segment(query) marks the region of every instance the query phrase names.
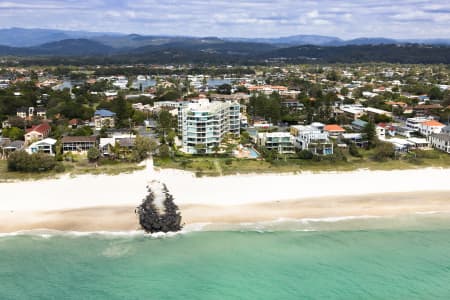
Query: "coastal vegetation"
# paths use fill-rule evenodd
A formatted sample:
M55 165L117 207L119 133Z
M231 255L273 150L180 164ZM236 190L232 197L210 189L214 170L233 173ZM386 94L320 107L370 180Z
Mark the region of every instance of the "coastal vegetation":
M301 152L297 155L277 155L270 162L266 160L244 159L225 157L206 157L181 154L175 155L171 158L154 157L154 161L155 167L162 168L171 168L185 170L193 172L198 176L215 176L239 174L262 173L290 173L303 172L352 171L361 169L378 170L402 170L432 167L450 168L450 156L444 153L435 150L421 151L417 151L403 156L391 157L392 152L383 148L384 150L377 149L366 150L362 149L358 149L359 156L354 156L350 154L350 150L341 150L341 159L333 158L323 159L315 158L310 154L305 158L306 152ZM381 154L377 151L383 151Z

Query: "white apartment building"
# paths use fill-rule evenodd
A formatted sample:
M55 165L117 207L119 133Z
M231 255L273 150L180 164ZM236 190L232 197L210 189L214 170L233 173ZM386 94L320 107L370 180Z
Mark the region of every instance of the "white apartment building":
M187 153L194 154L207 154L214 153L214 148L219 146L222 140L227 133L231 133L237 136L240 134L240 104L236 102L210 102L209 99L201 99L194 103L190 102L185 103L178 109L179 130L182 135L182 150Z

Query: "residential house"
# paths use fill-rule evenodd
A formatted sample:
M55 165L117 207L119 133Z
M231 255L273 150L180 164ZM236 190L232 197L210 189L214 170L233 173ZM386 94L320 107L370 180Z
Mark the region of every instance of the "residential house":
M16 116L23 119L26 119L28 114L28 109L24 107L22 107L17 109Z
M36 112L36 116L41 119L47 119L46 110L45 108L39 107L38 107L35 112Z
M29 144L35 141L43 140L43 139L47 138L51 130L50 124L46 123L41 123L43 124L36 125L31 128L27 129L25 135L24 134L25 144Z
M412 148L414 148L415 144L408 141L409 140L398 138L392 138L390 139L386 139L385 142L391 143L393 146L396 152L407 152Z
M94 125L96 130L99 130L104 127L111 128L115 127L115 119L116 115L115 113L105 109L99 109L101 110L96 110L94 114Z
M386 136L386 131L385 127L380 126L376 126L375 128L377 137L378 137L378 139L384 140Z
M446 133L440 133L436 134L432 134L428 136L428 140L431 144L433 148L443 151L450 154L450 134Z
M344 133L340 135L340 139L347 143L351 144L355 144L357 146L362 148L367 146L369 144L368 143L367 139L364 138L362 133Z
M411 138L407 139L407 142L411 143L411 149L425 150L429 150L431 149L431 145L429 141L427 139L423 138L418 138L414 137L416 138Z
M429 120L429 121L422 122L420 127L419 130L420 133L425 136L428 136L432 134L437 134L441 132L442 128L446 127L445 126L445 125L437 121L433 120Z
M368 122L359 119L355 119L351 124L352 129L356 131L362 131L368 124Z
M129 152L134 148L136 136L128 134L115 134L110 137L106 138L100 138L99 147L100 151L103 156L123 155ZM118 150L119 153L115 153L116 146Z
M295 153L294 141L294 137L288 132L266 132L262 133L258 133L257 142L258 146L263 147L270 151L275 151L281 154Z
M328 133L330 137L336 137L343 133L345 133L345 129L338 125L334 124L329 124L324 127L324 131Z
M313 123L310 125L299 125L291 126L290 131L295 138L294 143L295 147L302 150L306 150L310 151L315 154L320 155L329 155L333 154L333 143L330 141L328 133L324 131L325 125L318 123Z
M46 138L33 143L31 145L26 148L26 150L29 154L41 152L39 153L45 153L50 155L54 155L55 154L54 149L54 145L58 142L54 139L50 138Z
M64 154L66 152L71 152L86 153L88 150L97 146L97 137L95 136L66 136L61 139L62 150Z
M415 132L419 132L423 123L427 121L433 120L433 118L425 117L416 117L412 118L407 118L405 126Z
M0 151L1 149L0 155L0 159L7 159L10 153L16 151L22 150L24 147L24 141L18 141L20 140L15 141L11 141L8 139L2 138L4 139L0 139Z

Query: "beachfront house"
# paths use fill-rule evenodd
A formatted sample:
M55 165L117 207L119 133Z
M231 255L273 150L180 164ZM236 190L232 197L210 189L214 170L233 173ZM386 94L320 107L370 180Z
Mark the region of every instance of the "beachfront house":
M24 141L12 141L8 138L0 138L0 159L7 159L10 153L15 151L22 150L24 146Z
M104 138L100 138L99 145L99 150L103 156L113 156L118 155L119 157L124 155L130 152L135 146L136 135L124 134L114 134L110 137Z
M364 138L362 133L344 133L340 135L340 140L346 143L347 144L354 144L359 147L363 148L367 147L368 143L367 139Z
M112 128L115 127L115 119L116 115L115 113L105 109L99 109L101 110L96 110L94 114L94 125L96 130L99 130L104 127L108 128Z
M332 155L334 150L333 147L333 143L330 141L328 132L324 131L325 125L320 123L313 123L310 125L299 125L291 126L290 131L294 138L294 143L295 147L301 150L307 150L317 155Z
M240 131L240 104L236 102L210 102L209 99L199 99L195 102L186 102L178 109L179 130L182 134L182 151L192 154L207 154L214 153L214 149L219 146L226 134L232 134L239 137Z
M54 155L55 154L54 147L57 141L51 138L47 138L33 143L25 149L29 154L38 153L45 153L50 155Z
M450 134L446 133L439 133L437 134L432 134L428 136L428 141L430 142L432 147L441 151L443 151L450 154Z
M427 136L431 135L432 134L437 134L441 132L441 131L445 126L445 125L435 120L427 120L429 121L422 122L420 126L419 131L422 135Z
M62 152L64 153L68 152L87 153L88 150L97 146L97 137L95 136L66 136L61 139Z
M270 151L275 151L281 154L290 154L295 153L294 141L294 137L288 132L264 132L258 133L257 140L258 146L266 149Z

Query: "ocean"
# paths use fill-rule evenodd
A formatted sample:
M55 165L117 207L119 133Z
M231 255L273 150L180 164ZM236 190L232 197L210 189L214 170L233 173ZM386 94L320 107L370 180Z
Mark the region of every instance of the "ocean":
M282 220L268 224L243 224L238 228L227 228L220 231L209 231L208 226L177 234L149 236L139 232L99 233L28 232L2 235L0 239L0 299L450 299L450 222L447 216L427 215L404 219L355 218L312 220Z

